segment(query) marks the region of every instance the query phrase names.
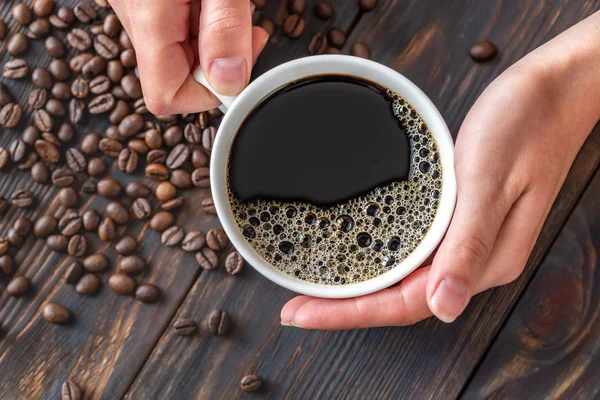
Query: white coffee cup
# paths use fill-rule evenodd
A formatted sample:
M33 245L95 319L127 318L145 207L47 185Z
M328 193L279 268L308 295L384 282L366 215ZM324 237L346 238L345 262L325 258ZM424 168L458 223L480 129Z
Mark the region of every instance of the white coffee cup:
M218 131L212 151L211 168L211 188L216 209L222 225L237 251L259 272L272 281L295 292L317 297L330 298L346 298L359 296L375 292L395 284L419 267L434 251L442 239L448 227L454 210L456 199L456 183L454 171L454 148L453 141L443 118L429 98L415 85L400 73L378 63L360 58L340 55L323 55L297 59L283 64L265 73L255 80L237 97L223 96L215 92L210 86L200 69L194 71L194 77L224 103L220 108L225 114ZM429 127L438 145L443 174L441 196L437 212L429 231L422 241L406 259L388 272L367 281L345 285L321 285L301 280L286 274L273 266L265 260L247 243L234 219L228 198L226 179L226 169L231 145L239 128L251 111L265 98L278 89L302 78L328 74L353 76L377 83L398 93L416 108Z

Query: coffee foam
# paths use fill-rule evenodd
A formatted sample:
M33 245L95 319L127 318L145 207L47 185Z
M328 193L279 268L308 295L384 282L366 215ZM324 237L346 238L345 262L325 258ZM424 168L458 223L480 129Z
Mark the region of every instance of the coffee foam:
M442 183L442 171L437 145L423 119L413 107L397 93L387 90L395 116L406 130L411 145L411 163L408 181L395 182L374 189L367 194L334 206L325 208L302 202L284 202L269 200L259 200L246 204L239 201L228 186L228 195L234 218L245 239L262 258L279 270L295 278L314 283L326 285L342 285L362 282L376 277L392 269L406 259L422 241L434 220L439 205ZM399 128L399 134L405 134Z

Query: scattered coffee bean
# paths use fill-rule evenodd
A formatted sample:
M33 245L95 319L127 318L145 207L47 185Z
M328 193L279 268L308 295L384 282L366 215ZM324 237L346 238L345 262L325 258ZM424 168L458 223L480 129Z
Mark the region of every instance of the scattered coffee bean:
M45 108L47 112L51 117L55 117L60 118L64 117L66 113L66 109L63 103L56 99L52 98L47 101Z
M33 3L33 11L36 16L41 17L46 17L50 15L54 6L55 2L54 0L35 0Z
M89 34L84 30L79 28L75 28L67 34L67 40L71 47L79 51L86 51L91 47L92 43L92 39Z
M96 193L96 183L94 180L90 179L88 179L82 184L81 188L82 192L90 194L92 194Z
M47 69L40 67L38 67L33 70L31 79L33 84L39 88L43 88L47 89L51 88L53 83L51 75Z
M39 238L46 238L54 232L57 228L58 224L58 220L54 216L50 215L44 215L38 219L34 224L33 231L34 235Z
M146 165L145 172L146 176L156 181L166 181L169 177L169 173L168 169L164 165L156 163Z
M137 181L129 182L125 188L125 192L128 197L133 198L146 197L150 195L151 191L149 187L142 183Z
M99 55L105 59L110 60L114 59L119 53L119 48L117 44L109 37L103 34L99 34L94 40L93 44L96 51Z
M89 92L89 85L88 80L82 77L78 77L72 82L71 87L71 93L75 98L82 99L88 96Z
M58 227L60 231L63 235L70 236L74 235L81 229L82 225L82 220L76 211L72 210L68 210L60 219L58 223Z
M269 35L270 36L272 36L275 31L275 24L272 20L268 18L265 18L260 21L258 25L264 29Z
M225 268L228 274L233 276L239 274L242 269L244 264L244 260L240 254L236 251L232 251L227 257L225 263Z
M300 15L296 14L291 14L284 20L283 30L285 35L291 38L297 38L303 33L305 26L305 21Z
M168 182L162 182L156 187L155 194L156 196L159 201L166 201L170 200L174 198L176 194L176 188L172 183Z
M4 255L9 251L10 247L10 243L6 238L0 237L0 256L3 255Z
M194 149L191 154L191 163L194 168L199 168L208 166L209 160L208 155L201 149Z
M109 78L105 75L99 75L92 79L89 84L90 91L94 94L98 95L103 94L109 91L111 84Z
M250 374L243 377L240 383L240 388L245 392L253 392L259 390L262 385L262 381L260 377L256 375L252 374Z
M134 75L129 74L123 77L120 82L121 86L126 94L133 99L138 99L142 98L142 89L141 84L139 79Z
M327 48L327 44L328 40L322 33L318 32L313 36L309 45L308 50L310 54L315 55L323 54Z
M12 10L12 14L13 18L19 25L24 26L29 25L33 19L33 15L31 9L24 3L18 3L13 6Z
M133 203L131 207L131 211L135 219L144 220L150 217L151 213L151 206L149 202L145 198L141 197L136 199Z
M211 151L214 145L214 141L215 141L217 131L215 127L211 126L210 126L203 130L202 137L202 147L208 151Z
M213 198L209 197L202 200L201 206L202 206L204 212L212 214L216 214L216 210Z
M359 6L362 11L369 11L373 9L377 6L378 0L359 0Z
M124 274L113 274L109 279L108 283L110 288L116 293L122 295L134 295L136 288L136 283L134 279Z
M228 244L229 240L224 230L220 228L214 228L209 230L206 236L206 242L209 248L215 251L223 250Z
M13 205L20 208L24 208L32 206L34 202L34 196L32 192L27 189L19 189L12 193L11 200Z
M120 170L129 174L133 173L137 167L138 161L138 156L136 152L125 147L120 153L118 157L118 166Z
M51 26L50 22L46 19L37 19L30 24L25 34L28 38L33 39L40 39L48 34L51 30Z
M5 254L0 256L0 272L6 276L11 274L12 271L14 266L14 261L9 255Z
M106 207L106 214L113 220L117 223L123 225L128 222L130 217L129 213L125 207L120 203L116 201L111 201Z
M72 187L68 187L60 190L57 195L58 199L62 206L69 208L74 207L77 203L78 199L77 192Z
M11 142L8 150L10 157L13 162L18 163L24 160L26 156L27 152L27 147L24 141L20 139L16 139Z
M6 239L12 247L16 249L21 247L24 243L26 238L25 237L18 234L14 228L10 228L7 233L6 238Z
M68 321L70 317L70 313L68 309L61 305L56 303L48 303L43 307L42 314L43 318L47 321L54 324L62 324Z
M13 224L13 227L16 233L21 236L25 236L29 234L31 231L33 225L31 220L29 218L22 216L21 216L17 218Z
M115 99L113 95L109 93L104 93L106 94L101 94L93 98L88 105L88 110L92 115L96 115L106 113L110 111L114 108L115 104Z
M83 256L86 252L87 248L87 240L83 235L76 234L70 238L67 247L67 253L72 256L79 257Z
M104 18L103 27L103 32L108 36L113 37L119 34L122 28L121 23L118 18L115 14L109 14Z
M107 74L110 80L114 83L119 83L124 75L124 69L122 65L119 61L115 60L112 60L108 62L107 67Z
M57 80L62 81L67 80L70 76L71 72L69 66L64 60L55 58L51 62L48 69L51 75Z
M215 269L218 265L218 258L216 254L211 248L205 247L195 255L197 262L202 268L206 270L210 270Z
M306 7L306 0L288 0L287 5L288 11L292 14L301 14L305 11Z
M332 4L328 1L319 1L315 4L314 9L314 13L320 18L324 19L328 19L332 17L334 13L334 8Z
M85 63L82 67L81 72L85 78L90 79L102 73L106 66L106 61L100 56L97 55L92 57L88 60Z
M77 99L72 99L69 103L69 118L71 123L76 125L82 122L85 115L85 104L81 101Z
M147 162L150 164L164 164L166 160L167 156L166 151L162 149L154 149L156 150L151 150L147 155Z
M36 141L34 146L38 155L45 161L49 163L54 164L58 162L60 158L60 153L57 147L53 144L45 140L40 139Z
M135 152L139 154L146 154L150 151L146 144L144 140L140 139L132 139L127 143L128 148Z
M79 280L83 273L83 264L79 261L73 261L67 266L63 275L64 279L67 284L76 284Z
M0 148L0 170L6 167L10 161L11 156L9 151L1 147Z
M25 170L29 169L38 161L38 157L36 153L29 153L25 159L19 164L17 165L17 169L20 170Z
M181 197L179 197L165 202L161 204L161 208L166 211L168 211L176 209L182 207L185 202L185 198Z
M79 400L82 398L82 394L81 390L77 384L73 380L69 379L63 383L61 392L62 400Z
M195 333L197 326L195 322L191 319L179 319L173 324L175 334L182 336L189 336Z
M31 287L31 281L27 278L23 276L19 276L13 278L6 287L6 292L9 296L16 297L22 297L26 295L29 291Z
M0 125L1 125L7 128L12 128L16 126L19 122L21 118L22 113L22 109L20 105L15 103L9 103L4 106L0 111Z
M184 136L187 142L191 144L201 144L202 142L202 132L199 127L195 124L191 123L188 123L185 127L184 132Z
M115 249L119 254L123 256L127 256L133 254L137 250L138 244L135 238L131 236L123 236L115 245Z
M100 279L96 275L91 273L87 273L78 281L75 287L76 292L82 294L87 295L91 295L97 292L101 284Z
M106 168L106 164L102 158L93 158L89 160L87 167L87 171L90 176L99 176L103 174L105 172Z
M167 229L162 233L161 240L164 246L171 247L178 245L182 241L184 236L184 232L182 228L178 226L172 226Z
M0 195L0 216L5 214L9 207L9 203L7 199Z
M190 153L189 147L185 144L178 144L170 151L169 155L166 160L166 166L170 169L176 169L180 167L188 160Z
M157 149L161 147L162 145L162 136L158 130L154 129L150 129L145 132L144 138L147 145L150 149Z
M86 160L83 154L78 150L74 148L69 148L66 153L67 162L71 170L75 172L81 172L85 170L87 166L86 164Z
M68 238L65 236L60 234L58 235L51 235L46 238L46 245L50 250L61 253L66 253L68 244Z
M83 261L83 266L87 271L95 273L97 272L101 272L108 268L108 259L103 254L97 253L86 257Z
M84 53L75 56L72 58L69 64L73 72L78 73L82 72L83 67L93 58L94 58L94 55L90 53Z
M29 46L28 38L22 33L18 32L9 38L6 48L9 54L13 56L18 56L26 52Z
M111 93L115 98L123 100L130 100L129 96L128 96L120 85L116 86L114 86L111 91Z
M358 43L353 44L351 48L351 55L367 59L370 59L371 57L370 51L366 44L365 44L361 42L356 42Z
M25 60L21 59L13 59L6 62L3 67L3 77L9 79L20 79L24 77L28 74L29 70L28 64Z
M4 107L6 105L14 101L14 97L8 89L0 82L0 109Z
M191 174L187 170L183 169L177 169L171 172L170 182L176 187L180 189L187 189L192 187Z
M111 218L107 217L107 218L103 219L98 228L98 235L101 240L106 242L110 242L116 238L116 227L114 222Z
M104 178L98 182L97 186L97 190L100 195L107 198L114 198L118 197L122 190L122 186L119 182L112 178Z
M210 169L205 167L201 168L197 168L192 174L192 184L197 187L206 188L210 187Z
M341 29L336 27L333 27L328 33L328 43L337 48L340 49L343 47L346 41L347 37L346 33Z
M71 95L70 90L70 88L66 83L62 82L58 82L53 85L53 86L51 90L52 95L59 100L65 101L70 99Z
M113 158L118 158L119 155L123 148L123 145L118 141L114 139L106 138L102 138L99 143L99 150L106 156Z
M52 117L45 109L37 109L33 115L35 124L38 129L43 132L49 132L53 129L54 125Z
M190 252L194 252L199 250L205 245L206 241L206 235L200 231L195 230L187 233L183 239L181 246L184 251Z
M102 137L96 133L90 133L85 136L82 141L81 145L81 149L83 153L90 155L97 153L99 149L99 143Z
M495 45L489 41L480 41L472 46L469 52L470 55L473 60L480 62L491 60L497 53L497 49Z
M124 118L130 114L130 108L127 102L123 101L124 100L120 100L116 102L116 103L112 111L109 116L109 120L111 124L115 125L119 124Z
M85 2L80 2L74 9L74 14L78 20L84 23L89 23L97 17L97 13L93 6L89 3Z
M82 215L82 223L85 229L89 231L93 231L97 229L100 223L101 218L99 214L96 210L92 209L90 209L85 211Z
M0 40L4 40L6 38L8 30L8 28L5 21L1 19L0 20Z
M227 312L219 309L215 309L210 315L207 322L207 326L210 332L214 335L221 336L227 334L229 330L230 324L230 318Z
M122 120L119 124L118 129L120 134L124 137L128 137L132 136L141 131L144 126L144 120L140 115L136 114L131 114L122 119Z
M173 216L170 212L162 211L155 214L151 219L149 225L151 229L158 232L162 232L172 225L173 221Z
M57 168L52 174L52 181L55 186L62 187L70 186L75 181L75 175L73 171L67 168Z
M142 302L147 303L152 303L157 301L160 297L161 293L160 289L156 286L152 284L142 284L136 289L135 294L136 299Z

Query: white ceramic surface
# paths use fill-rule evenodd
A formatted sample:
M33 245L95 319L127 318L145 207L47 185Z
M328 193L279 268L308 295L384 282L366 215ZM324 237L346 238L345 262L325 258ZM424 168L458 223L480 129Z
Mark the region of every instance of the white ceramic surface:
M248 262L263 275L274 282L295 292L318 297L331 298L345 298L363 295L380 290L395 284L419 267L433 252L443 237L448 227L454 210L456 199L456 184L454 172L454 145L448 129L439 111L424 93L414 84L398 72L375 62L355 57L338 55L321 55L294 60L281 65L265 73L254 81L235 99L214 94L222 100L227 111L221 123L212 152L211 169L211 186L217 212L221 222L233 245ZM240 126L246 117L261 100L277 89L293 81L303 78L323 74L351 75L364 78L396 91L417 109L433 133L439 148L443 174L442 193L438 210L429 232L420 244L406 260L388 272L365 282L340 286L330 285L319 285L297 279L280 271L259 256L245 240L233 217L229 203L226 188L226 167L231 144ZM194 75L203 85L207 83L201 71L197 70Z

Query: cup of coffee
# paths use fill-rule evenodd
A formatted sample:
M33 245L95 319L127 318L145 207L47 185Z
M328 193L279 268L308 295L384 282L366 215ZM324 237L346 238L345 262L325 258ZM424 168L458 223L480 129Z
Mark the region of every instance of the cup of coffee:
M237 97L222 96L212 90L199 69L193 75L222 101L225 113L212 150L211 187L217 213L232 243L249 264L270 280L295 292L324 298L346 298L368 294L395 284L419 267L431 255L442 239L451 220L456 200L453 141L441 114L422 91L398 72L375 62L350 56L322 55L289 61L265 73L254 81Z

